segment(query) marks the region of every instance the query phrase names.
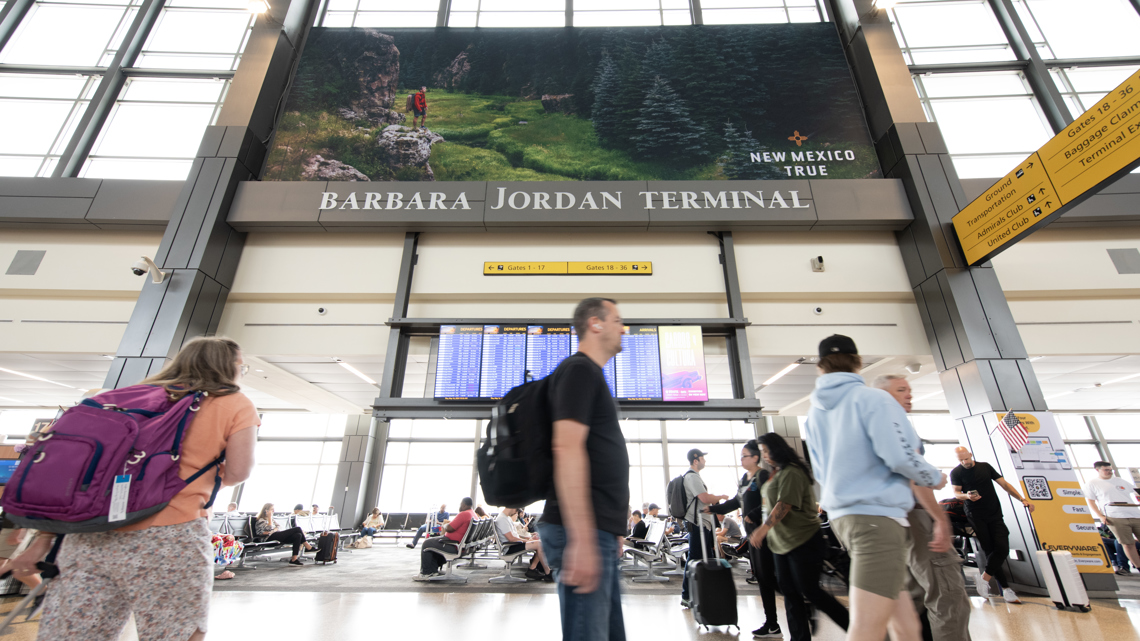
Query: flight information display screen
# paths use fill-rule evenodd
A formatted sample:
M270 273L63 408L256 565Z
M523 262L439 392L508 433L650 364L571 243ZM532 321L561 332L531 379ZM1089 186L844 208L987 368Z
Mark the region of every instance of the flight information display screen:
M523 325L487 325L483 327L481 371L479 389L479 398L500 399L511 389L523 383L527 360L527 327Z
M501 399L511 389L528 381L541 379L551 374L564 359L578 351L578 338L569 325L445 325L440 327L435 376L435 398L446 400ZM619 400L640 401L708 401L708 394L703 355L702 331L699 326L660 326L637 325L625 327L622 339L622 351L605 365L603 372L611 394Z
M568 326L528 326L526 340L526 366L527 380L538 380L546 377L567 357L571 354L570 348L572 329Z
M657 326L626 326L622 339L622 351L615 357L616 365L617 398L623 400L662 400L662 384L659 351L658 330Z
M443 399L466 400L480 397L480 382L482 355L483 333L483 325L466 326L454 325L445 325L440 328L438 353L435 382L435 397Z

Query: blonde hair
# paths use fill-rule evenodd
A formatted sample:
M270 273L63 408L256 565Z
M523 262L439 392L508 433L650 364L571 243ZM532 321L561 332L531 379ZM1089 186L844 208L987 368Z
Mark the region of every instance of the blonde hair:
M272 508L275 506L271 503L266 503L259 512L257 516L257 520L265 520L272 524L273 522L273 512Z
M373 516L377 516L381 514L381 513L378 507L375 507L371 512L372 517Z
M203 391L215 396L224 396L238 391L236 379L237 373L236 362L242 348L233 340L221 337L198 337L187 342L173 359L157 374L146 379L141 383L164 387L174 401L193 391Z

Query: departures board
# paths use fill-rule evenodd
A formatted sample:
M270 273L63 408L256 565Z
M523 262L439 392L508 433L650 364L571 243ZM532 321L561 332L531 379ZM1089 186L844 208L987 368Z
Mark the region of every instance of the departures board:
M512 388L525 382L546 377L568 356L578 351L578 338L569 325L504 325L448 325L440 328L435 377L435 398L445 400L500 399ZM618 400L641 401L708 401L701 328L697 326L642 326L626 326L622 339L623 350L602 368L611 393Z

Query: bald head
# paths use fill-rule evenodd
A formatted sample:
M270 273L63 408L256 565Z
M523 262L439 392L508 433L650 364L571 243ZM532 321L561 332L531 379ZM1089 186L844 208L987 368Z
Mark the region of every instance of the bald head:
M955 448L955 454L963 468L969 469L973 467L975 463L972 453L965 447L961 446Z

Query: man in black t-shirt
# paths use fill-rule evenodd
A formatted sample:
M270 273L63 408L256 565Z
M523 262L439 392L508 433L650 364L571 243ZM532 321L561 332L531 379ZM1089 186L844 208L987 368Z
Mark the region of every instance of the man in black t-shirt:
M995 483L1020 502L1031 512L1035 509L1031 502L1021 497L1019 493L997 470L987 463L975 461L971 452L966 447L957 447L955 451L960 464L951 471L950 480L956 497L964 501L967 516L986 558L984 568L979 568L976 586L979 596L986 598L990 596L990 579L996 579L1002 591L1003 598L1009 603L1021 603L1015 592L1009 588L1002 567L1009 555L1009 531L1004 522L1002 508L998 498Z
M553 425L554 490L547 498L539 529L549 564L556 570L564 641L626 641L621 607L618 564L627 522L629 499L629 463L625 440L618 421L618 407L604 378L603 366L620 351L624 324L613 299L591 298L581 301L574 312L573 325L579 340L579 352L565 359L550 376L550 403Z

